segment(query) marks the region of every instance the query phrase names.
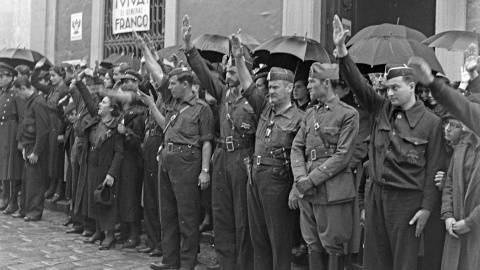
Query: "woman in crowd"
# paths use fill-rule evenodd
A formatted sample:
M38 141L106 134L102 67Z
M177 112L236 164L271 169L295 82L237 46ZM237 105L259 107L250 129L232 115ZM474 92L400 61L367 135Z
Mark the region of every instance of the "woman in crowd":
M113 88L116 82L115 81L113 78L113 69L110 69L106 72L104 80L104 86L107 92L111 91Z
M87 197L85 202L87 209L87 216L95 220L95 232L91 237L84 241L84 243L94 243L99 240L104 242L100 245L100 250L112 248L116 244L114 232L117 215L117 200L114 200L112 205L108 206L100 206L95 203L94 192L100 185L108 185L113 191L113 195L117 197L118 191L118 183L121 169L123 146L123 137L117 132L118 124L118 117L121 113L121 105L117 99L108 95L104 97L100 103L96 105L92 96L82 81L77 78L73 82L77 87L87 108L89 113L93 118L86 126L84 130L87 140L86 150L87 148Z
M480 138L476 135L459 121L451 118L446 126L446 136L451 136L453 129L463 128L463 134L460 139L450 138L459 142L454 146L454 151L448 171L442 197L442 218L445 222L447 232L444 245L444 249L442 263L442 269L457 269L461 270L474 269L480 269L480 256L477 255L480 248L480 157ZM480 97L477 93L469 97L470 102L480 103Z
M45 85L40 83L39 76L41 68L44 66L46 60L44 57L36 64L31 77L31 83L36 89L44 93L49 109L50 128L48 152L49 162L48 175L50 180L50 184L45 196L47 199L53 196L52 201L53 202L60 200L64 193L63 180L64 161L63 148L63 137L65 126L62 120L63 118L63 107L57 103L68 94L68 87L64 81L66 73L63 67L57 66L50 68L50 77L51 85Z
M139 245L140 241L139 231L142 209L141 207L142 179L143 162L141 154L141 145L145 128L145 116L146 108L138 105L139 101L136 97L138 88L131 84L125 84L120 87L119 94L123 96L122 101L123 113L120 119L120 123L118 126L118 133L122 135L123 141L123 157L121 169L121 176L119 180L118 201L118 209L122 231L129 234L123 233L125 242L122 248L133 248Z

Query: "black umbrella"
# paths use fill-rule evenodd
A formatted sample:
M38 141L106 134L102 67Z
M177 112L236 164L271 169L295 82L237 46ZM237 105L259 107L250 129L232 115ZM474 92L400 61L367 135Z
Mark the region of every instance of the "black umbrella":
M312 61L310 62L332 63L333 56L331 56L319 42L305 37L293 36L283 36L269 40L259 46L253 50L253 57L256 64L263 63L269 66L275 66L285 68L294 71L297 69L298 63L300 61L305 62Z
M34 68L36 63L43 58L45 58L43 55L36 51L28 49L8 48L10 49L4 49L0 51L0 62L5 62L13 67L20 65L27 65L30 69ZM47 69L53 66L51 62L47 59L43 67Z
M357 64L364 64L372 67L380 65L391 64L407 64L411 56L418 56L424 58L434 71L445 74L435 54L434 50L419 42L414 40L390 36L385 37L376 37L364 39L355 43L352 47L349 48L349 53L353 61Z

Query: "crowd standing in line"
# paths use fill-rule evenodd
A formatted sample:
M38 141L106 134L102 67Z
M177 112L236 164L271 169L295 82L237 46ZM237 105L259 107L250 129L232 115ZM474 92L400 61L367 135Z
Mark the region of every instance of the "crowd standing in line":
M477 85L479 56L467 58L462 83L451 86L445 77L435 76L426 60L413 56L407 64L387 63L383 73L362 74L350 56L345 43L347 32L336 15L333 22L336 63L312 63L307 74L296 74L291 70L277 66L254 68L251 56L236 33L230 37L231 51L217 69L204 58L191 40L194 28L186 15L182 27L183 50L188 63L179 62L174 55L173 67L165 63L148 37L132 33L143 56L141 69L137 72L126 62L109 68L89 68L85 57L79 67L64 65L46 68L46 58L37 62L34 69L0 62L0 173L3 213L30 222L41 220L45 198L54 203L64 198L70 199L70 215L64 226L73 225L66 233L82 234L85 244L99 244L99 250L109 250L120 244L126 249L140 246L140 233L145 229L147 237L141 252L164 259L149 266L153 269L195 269L199 249L200 232L213 225L218 269L291 269L292 260L304 255L310 269L344 270L363 248L363 269L480 269L480 89Z

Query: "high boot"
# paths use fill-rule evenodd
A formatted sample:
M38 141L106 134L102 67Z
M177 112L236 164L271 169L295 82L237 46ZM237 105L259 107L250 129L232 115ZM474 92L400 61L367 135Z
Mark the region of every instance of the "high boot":
M310 270L327 270L328 266L328 261L326 254L323 252L321 252L309 251L308 255L309 267Z
M329 270L344 270L345 262L345 255L337 254L329 254L328 269Z
M10 202L8 206L3 213L7 215L12 214L18 210L19 209L18 200L18 194L21 188L21 182L19 181L11 181L11 187Z

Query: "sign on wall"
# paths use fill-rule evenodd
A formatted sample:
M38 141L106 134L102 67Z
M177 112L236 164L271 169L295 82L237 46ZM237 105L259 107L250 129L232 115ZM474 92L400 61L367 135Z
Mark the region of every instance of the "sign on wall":
M71 41L80 40L82 39L82 13L74 13L76 14L71 14L71 21L70 25L71 29Z
M112 22L113 34L127 33L133 30L138 31L146 31L150 30L150 0L113 0L112 15Z

